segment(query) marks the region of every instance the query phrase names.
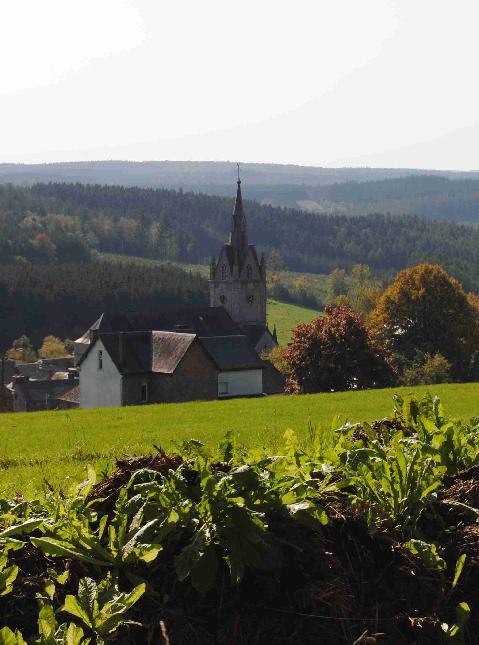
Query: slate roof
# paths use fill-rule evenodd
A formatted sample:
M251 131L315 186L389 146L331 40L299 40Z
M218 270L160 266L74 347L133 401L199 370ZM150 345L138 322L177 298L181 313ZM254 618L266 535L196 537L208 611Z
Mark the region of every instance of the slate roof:
M263 364L245 335L232 335L209 337L199 337L194 334L179 332L151 331L153 332L100 333L98 336L115 365L122 374L152 373L172 374L176 369L192 344L196 339L219 370L262 369ZM80 366L95 345L94 341L80 359Z
M59 371L66 371L68 368L73 366L73 357L64 357L66 358L46 359L39 359L38 361L31 363L16 363L15 372L28 377L29 379L45 381L51 379L54 374Z
M109 332L143 332L155 330L191 333L204 337L242 334L240 329L223 307L195 307L197 308L167 309L150 314L145 314L132 312L128 313L115 313L105 312L97 319L86 333L75 342L79 343L90 343L90 331L102 333Z
M63 381L33 381L28 380L21 382L16 382L10 387L14 391L19 391L23 396L26 402L27 409L36 409L47 408L47 401L50 401L54 406L54 401L59 399L69 391L78 381L67 380Z
M195 339L197 337L193 334L153 331L151 340L152 344L152 372L173 373Z
M242 331L247 337L250 342L254 348L264 334L266 332L270 333L266 326L262 324L246 324L242 326Z
M173 373L195 339L195 334L180 333L159 331L152 332L100 333L98 337L101 341L119 371L124 374L145 373ZM89 350L80 358L80 365L88 354Z
M79 385L77 385L58 398L60 401L64 401L70 403L79 404L80 400L80 389Z
M258 355L245 335L230 336L201 338L199 340L213 361L218 369L224 371L248 369L263 369L263 364Z

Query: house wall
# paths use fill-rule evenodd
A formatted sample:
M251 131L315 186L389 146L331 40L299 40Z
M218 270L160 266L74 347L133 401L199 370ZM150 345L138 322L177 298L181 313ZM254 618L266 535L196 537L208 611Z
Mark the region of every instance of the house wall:
M123 405L142 405L141 396L142 383L147 383L149 392L148 403L157 403L180 402L196 400L207 400L217 398L217 370L204 350L196 340L190 347L173 374L154 374L124 375L123 380Z
M122 406L122 378L116 367L111 359L102 342L98 340L95 345L84 360L80 367L80 407L88 408L118 406ZM98 351L103 351L103 367L100 371L98 368Z
M243 370L218 372L218 398L225 398L235 396L260 395L263 391L263 369L257 369L255 370ZM220 395L221 387L221 383L228 383L228 392Z
M0 383L0 412L13 412L13 395L11 391L5 386Z
M285 392L286 378L270 361L264 360L263 362L265 366L263 373L263 392L266 394L277 394Z
M29 411L28 408L27 403L23 394L18 387L13 389L12 396L13 412L24 412Z

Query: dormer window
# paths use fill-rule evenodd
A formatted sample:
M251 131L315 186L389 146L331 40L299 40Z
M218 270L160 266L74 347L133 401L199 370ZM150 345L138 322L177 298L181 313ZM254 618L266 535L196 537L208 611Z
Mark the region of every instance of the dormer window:
M252 268L252 266L251 265L247 265L246 268L246 276L248 280L251 280L253 275Z
M222 280L226 280L227 276L227 269L226 264L223 264L221 268L221 276Z

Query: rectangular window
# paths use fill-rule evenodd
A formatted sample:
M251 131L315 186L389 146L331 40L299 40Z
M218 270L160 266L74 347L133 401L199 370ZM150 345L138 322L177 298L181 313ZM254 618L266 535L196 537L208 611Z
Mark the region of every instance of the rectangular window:
M219 382L218 385L218 394L221 395L227 395L229 391L228 386L228 382Z
M148 385L147 383L143 383L141 386L141 402L143 403L147 403L148 401Z
M103 354L102 350L99 350L98 353L98 370L102 370L103 368Z

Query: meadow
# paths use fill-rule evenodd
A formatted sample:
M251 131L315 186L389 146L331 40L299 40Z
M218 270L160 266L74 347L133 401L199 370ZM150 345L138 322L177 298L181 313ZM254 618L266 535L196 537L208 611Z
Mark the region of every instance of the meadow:
M392 412L392 395L413 392L419 396L428 390L440 397L452 418L468 418L479 415L479 383L467 383L416 387L292 396L281 395L264 398L154 405L138 407L8 414L0 414L0 492L12 494L22 492L31 495L41 491L45 481L54 486L66 488L84 478L86 464L111 461L117 457L155 452L154 444L170 452L174 447L173 443L194 438L213 448L227 431L233 431L239 444L248 449L254 448L274 451L280 448L285 430L292 427L300 438L306 438L309 424L330 427L336 417L336 422L371 420L383 417Z

